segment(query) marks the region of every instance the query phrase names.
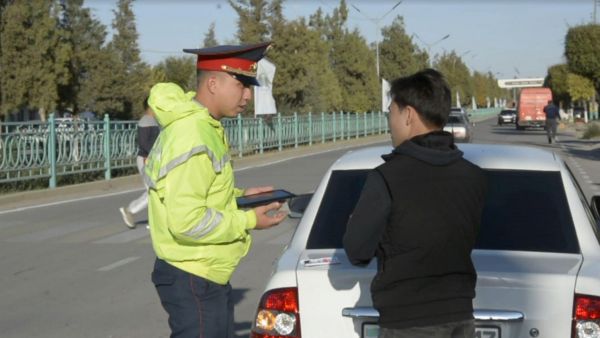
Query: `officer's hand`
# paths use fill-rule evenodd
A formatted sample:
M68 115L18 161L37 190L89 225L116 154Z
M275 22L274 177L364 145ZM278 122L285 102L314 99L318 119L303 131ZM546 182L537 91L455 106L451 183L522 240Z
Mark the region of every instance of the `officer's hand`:
M244 196L246 196L260 193L265 192L269 192L274 190L274 187L272 186L264 186L260 187L257 187L249 188L244 191Z
M287 212L278 211L281 207L283 203L277 202L272 203L264 206L260 206L253 209L255 211L257 219L257 223L255 229L266 229L276 225L283 221L287 215ZM271 215L267 214L271 212Z

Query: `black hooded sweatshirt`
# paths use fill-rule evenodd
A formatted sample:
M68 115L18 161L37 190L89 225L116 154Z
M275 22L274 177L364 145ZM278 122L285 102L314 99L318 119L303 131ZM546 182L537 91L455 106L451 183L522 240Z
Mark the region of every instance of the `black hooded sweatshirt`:
M474 318L472 300L475 295L476 275L470 255L477 236L486 192L487 182L483 170L463 158L463 153L454 145L452 135L441 130L415 137L395 148L391 154L382 156L386 162L370 173L366 181L360 198L348 223L344 239L344 247L351 262L356 265L366 265L375 256L378 260L378 271L371 285L373 304L380 314L379 325L386 328L401 328L436 325Z

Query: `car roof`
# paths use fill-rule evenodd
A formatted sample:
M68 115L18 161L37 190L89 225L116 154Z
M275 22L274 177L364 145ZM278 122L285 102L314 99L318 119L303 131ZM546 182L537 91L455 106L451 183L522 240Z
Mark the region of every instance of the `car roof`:
M531 147L525 146L481 144L461 144L457 146L463 152L466 159L479 166L486 169L511 170L560 171L562 166L560 159L552 152ZM331 168L331 170L344 170L371 169L383 163L381 155L385 154L389 154L392 150L391 146L378 146L365 148L348 152L337 160Z

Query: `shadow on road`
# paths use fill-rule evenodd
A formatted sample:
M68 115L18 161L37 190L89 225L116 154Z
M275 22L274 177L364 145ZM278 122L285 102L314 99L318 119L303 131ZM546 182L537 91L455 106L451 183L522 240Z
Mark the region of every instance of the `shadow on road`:
M245 322L236 322L234 325L234 330L236 333L235 337L238 338L247 338L249 337L252 323L247 321Z

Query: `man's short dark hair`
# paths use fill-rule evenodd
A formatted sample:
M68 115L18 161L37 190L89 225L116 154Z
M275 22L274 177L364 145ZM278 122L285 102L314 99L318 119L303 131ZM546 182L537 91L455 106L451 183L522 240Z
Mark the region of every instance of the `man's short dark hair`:
M437 127L443 127L447 122L451 107L451 92L442 74L436 70L430 69L426 69L406 77L402 77L393 81L391 85L390 95L393 101L401 108L406 106L410 106L414 108L424 121L425 124Z

